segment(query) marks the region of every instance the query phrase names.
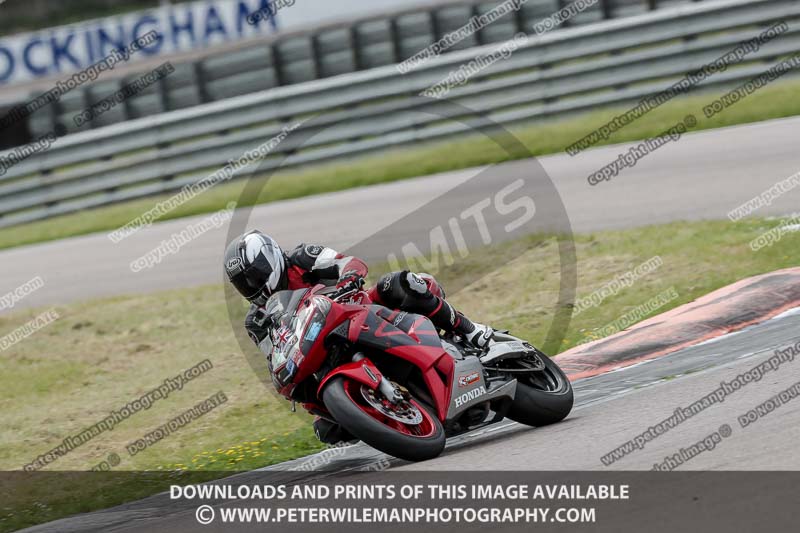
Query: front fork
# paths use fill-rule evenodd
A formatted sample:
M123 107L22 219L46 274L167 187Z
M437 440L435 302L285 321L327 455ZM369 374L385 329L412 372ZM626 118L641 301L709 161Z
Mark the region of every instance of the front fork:
M388 400L394 404L404 400L403 393L388 380L381 373L374 364L361 353L359 352L353 356L353 361L337 367L323 379L318 388L318 395L321 396L322 390L330 379L338 376L342 376L365 385L371 389L379 391Z
M396 387L384 376L380 374L380 379L378 385L374 388L383 394L384 397L393 404L397 405L405 399L401 390ZM357 363L366 358L361 352L357 352L353 357L353 362Z

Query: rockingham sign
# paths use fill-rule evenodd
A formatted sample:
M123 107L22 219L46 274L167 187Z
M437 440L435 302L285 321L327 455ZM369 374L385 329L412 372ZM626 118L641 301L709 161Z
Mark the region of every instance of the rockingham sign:
M0 38L0 86L37 79L63 75L82 70L117 49L152 31L156 31L161 38L147 48L138 59L200 49L277 32L282 12L275 13L269 0L213 0L168 5L148 10ZM262 14L252 23L247 18L256 13Z
M118 48L154 30L163 38L149 48L145 56L166 56L174 53L201 50L224 44L267 36L282 32L291 32L334 23L350 23L357 20L420 7L426 9L445 0L197 0L192 2L165 4L155 8L22 34L0 37L0 87L42 78L60 77L83 69L109 54L114 47Z

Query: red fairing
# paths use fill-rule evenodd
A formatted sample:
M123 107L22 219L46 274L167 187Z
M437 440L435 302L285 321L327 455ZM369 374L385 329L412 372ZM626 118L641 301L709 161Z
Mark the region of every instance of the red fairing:
M367 313L363 312L355 316L351 319L350 326L348 332L348 340L353 343L357 341L359 336L364 328L368 331L368 328L365 323L367 317Z
M290 365L296 366L296 371L279 391L289 399L294 388L323 367L329 355L325 340L340 324L350 322L346 336L352 344L371 350L377 350L406 361L420 370L425 384L430 394L439 419L444 421L448 411L453 381L454 361L441 345L436 328L427 318L417 315L395 311L373 304L365 292L357 293L354 303L336 303L317 293L326 287L318 284L296 304L295 316L302 313L307 323L293 338L300 348L293 353L283 365L273 370L276 378ZM329 381L337 375L376 389L383 376L375 364L366 357L358 361L338 366L322 379L317 391L318 396ZM329 305L323 322L316 318L325 306ZM323 299L330 304L322 304L316 299Z
M431 389L431 393L437 402L436 406L440 420L444 421L447 415L449 408L449 400L452 395L452 390L454 383L455 361L448 353L438 359L435 366L436 372L429 370L424 376L426 382Z
M292 380L294 384L299 383L306 379L315 372L322 366L328 355L324 342L316 342L308 353L302 355L302 361L298 365L298 371ZM349 305L333 305L326 318L324 326L318 335L318 339L323 339L334 329L341 323L350 318L355 316L357 321L358 316L364 313L363 308L359 306ZM309 300L314 293L310 293L305 300Z
M324 387L329 381L335 377L342 376L367 386L375 390L383 377L375 365L369 359L365 358L359 361L348 363L340 366L326 376L319 385L318 394L321 394ZM366 369L367 367L374 376L370 376Z
M402 346L391 348L386 352L406 360L420 368L424 380L429 389L437 411L437 415L441 422L445 420L449 407L454 371L454 362L451 356L439 348L421 346L411 347Z

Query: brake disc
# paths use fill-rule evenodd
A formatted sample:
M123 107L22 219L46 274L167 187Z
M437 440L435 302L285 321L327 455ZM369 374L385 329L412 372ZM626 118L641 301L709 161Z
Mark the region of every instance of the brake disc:
M422 414L418 408L407 401L403 401L400 405L389 404L376 397L374 390L362 385L361 390L362 395L366 402L382 414L394 420L405 424L412 425L420 424L423 420Z

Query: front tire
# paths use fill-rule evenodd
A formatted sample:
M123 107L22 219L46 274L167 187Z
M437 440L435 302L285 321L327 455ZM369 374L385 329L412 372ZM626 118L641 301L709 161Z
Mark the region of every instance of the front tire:
M538 427L544 426L559 422L568 416L572 409L574 402L574 394L570 381L556 363L543 354L541 357L545 364L545 369L540 372L532 372L529 376L521 375L514 375L518 380L515 398L507 414L507 418L526 425Z
M398 458L413 461L420 461L430 459L440 455L445 445L445 433L441 423L421 402L411 399L410 404L422 414L422 421L414 426L405 425L384 415L365 401L360 392L361 384L338 376L331 380L322 391L322 399L327 409L346 430L356 437L374 448Z

